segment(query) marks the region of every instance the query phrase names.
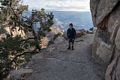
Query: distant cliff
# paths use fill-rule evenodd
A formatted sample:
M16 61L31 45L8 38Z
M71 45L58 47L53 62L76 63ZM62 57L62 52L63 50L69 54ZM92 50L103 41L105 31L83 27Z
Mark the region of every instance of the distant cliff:
M91 0L90 5L91 3L91 9L94 25L95 26L98 28L96 32L93 46L92 54L96 61L97 61L102 64L106 65L106 67L105 80L120 80L120 21L119 23L120 19L120 0Z

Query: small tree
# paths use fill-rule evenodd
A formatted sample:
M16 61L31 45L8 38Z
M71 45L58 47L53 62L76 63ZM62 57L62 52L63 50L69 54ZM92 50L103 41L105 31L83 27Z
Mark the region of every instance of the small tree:
M28 59L28 55L31 53L32 54L37 52L35 50L31 50L30 47L34 47L34 45L38 45L35 47L38 47L39 46L40 38L45 35L44 31L49 30L49 28L48 26L52 25L51 23L47 22L45 24L41 21L43 16L44 19L47 19L48 17L46 13L42 11L36 11L40 13L38 14L41 22L40 24L42 25L42 29L40 29L39 34L37 38L36 37L32 28L32 21L31 19L27 19L25 22L23 19L20 15L24 12L23 11L27 9L28 7L27 5L23 5L19 4L19 1L21 0L2 0L0 1L2 5L0 8L1 9L0 12L0 37L3 34L7 35L6 36L5 38L1 38L0 47L0 79L6 78L10 71L10 70L14 69L18 69L19 68L24 64L25 64ZM15 28L16 30L16 27L19 27L19 30L23 30L25 33L30 32L33 34L33 37L28 37L24 38L19 35L14 37L12 33ZM6 30L5 31L6 26L8 26L10 30L9 34ZM31 40L32 39L34 40Z
M6 36L5 38L1 38L0 41L0 80L1 80L6 77L7 77L8 73L9 75L10 70L14 69L18 69L20 67L24 64L25 64L28 59L27 56L28 56L28 52L30 54L36 53L36 50L31 50L30 47L36 46L36 48L40 48L39 44L40 40L45 34L46 31L50 31L50 27L53 23L53 15L49 14L46 14L44 10L43 9L40 11L35 11L35 13L34 14L38 16L40 20L40 23L41 27L37 36L36 35L32 27L32 19L27 18L27 19L25 22L22 17L23 16L21 16L24 10L27 10L28 6L27 5L23 5L19 4L19 1L21 0L1 0L0 3L3 5L0 8L0 38L2 34L5 34ZM24 38L19 35L17 36L14 36L14 38L12 33L14 29L16 29L17 26L20 29L18 30L23 30L25 33L30 32L33 34L33 37L30 37ZM5 29L6 26L8 26L10 30L9 34ZM41 20L44 19L45 19L45 23ZM31 40L32 39L34 40Z

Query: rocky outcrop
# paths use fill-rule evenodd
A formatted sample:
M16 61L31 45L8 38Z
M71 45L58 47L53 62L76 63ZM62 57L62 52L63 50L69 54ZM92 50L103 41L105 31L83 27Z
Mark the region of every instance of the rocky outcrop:
M87 30L83 29L79 29L81 30L76 30L76 38L78 38L82 36L87 34Z
M91 10L93 19L94 26L98 28L96 32L94 42L92 51L92 55L95 59L97 61L102 64L105 64L106 66L105 80L120 80L120 21L119 23L120 19L120 0L91 0L90 2L91 6Z
M61 27L61 25L56 22L50 27L51 32L50 30L50 32L46 32L46 36L41 39L41 44L40 44L42 49L45 48L47 48L50 43L50 42L54 42L54 39L60 36L61 35L63 35L64 31ZM60 35L59 36L59 34L60 34ZM58 35L58 36L57 37L57 35Z

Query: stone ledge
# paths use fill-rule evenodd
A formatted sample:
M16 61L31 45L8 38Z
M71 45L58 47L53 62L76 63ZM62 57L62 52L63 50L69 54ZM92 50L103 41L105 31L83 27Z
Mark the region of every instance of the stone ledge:
M14 70L10 72L10 79L13 80L25 80L25 78L33 73L33 70L31 69L21 69L17 70Z

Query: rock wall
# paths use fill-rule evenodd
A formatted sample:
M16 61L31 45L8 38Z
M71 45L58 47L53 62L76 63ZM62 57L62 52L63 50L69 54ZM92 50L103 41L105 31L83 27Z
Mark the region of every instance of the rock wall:
M92 53L92 54L96 61L97 61L102 64L106 65L106 67L105 80L120 80L120 21L119 23L120 19L120 0L91 0L90 2L91 6L90 4L93 20L94 26L98 28L96 32L93 46Z

